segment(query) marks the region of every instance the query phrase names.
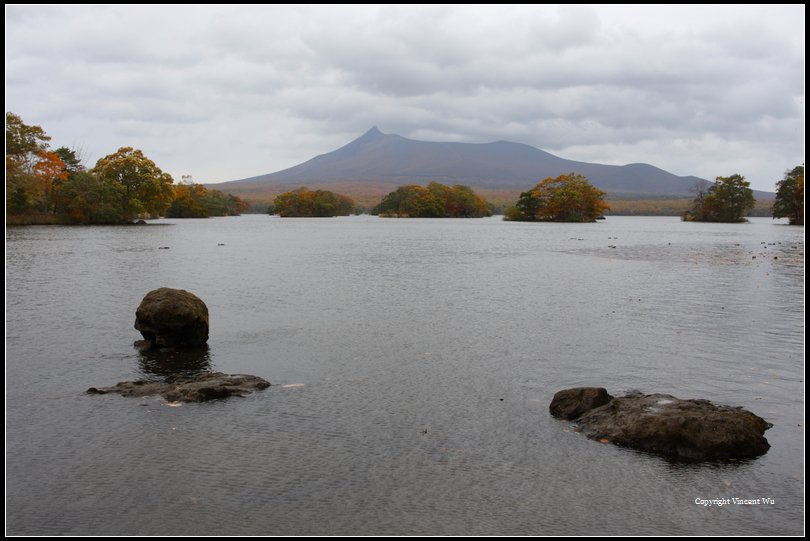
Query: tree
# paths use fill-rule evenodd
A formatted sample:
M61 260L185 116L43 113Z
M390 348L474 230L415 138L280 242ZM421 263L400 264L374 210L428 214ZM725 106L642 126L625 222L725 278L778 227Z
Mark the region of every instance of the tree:
M804 166L802 165L785 172L784 178L776 183L776 198L773 207L773 217L776 218L788 217L790 225L804 225Z
M130 147L122 147L115 153L99 159L92 172L102 180L123 188L126 195L128 208L127 214L130 219L145 213L153 217L161 216L172 203L174 192L173 179L168 173L164 173L154 162L145 156L141 150L137 150Z
M202 200L207 195L207 191L204 186L192 183L186 183L184 175L184 182L175 187L174 198L165 215L170 218L205 218L209 217L209 210Z
M50 186L46 170L50 170L49 164L53 162L53 154L48 152L50 138L40 126L28 126L17 114L6 112L6 209L14 215L33 211L43 211L47 209ZM38 164L42 164L39 172L35 168Z
M457 185L451 187L435 182L430 182L427 187L416 185L409 185L401 186L384 197L380 204L372 210L372 214L376 214L386 217L418 217L422 218L441 217L463 217L468 218L490 216L491 212L490 206L467 186Z
M38 154L38 160L32 167L35 184L34 192L41 197L41 202L37 205L40 210L47 211L54 210L52 196L53 190L69 178L65 163L56 152L48 152L40 151Z
M66 172L70 175L87 170L82 163L82 160L79 154L80 151L62 146L58 148L54 151L64 163Z
M238 197L231 194L224 194L218 190L209 190L203 185L194 183L192 175L183 175L181 183L175 187L174 198L166 214L169 218L206 218L212 216L238 216L250 206Z
M232 194L228 193L225 199L227 210L229 216L238 216L245 212L250 208L250 204L237 196Z
M513 221L546 221L569 222L593 222L607 211L609 207L604 201L605 192L591 185L585 176L574 173L568 173L554 178L548 177L536 185L529 191L521 193L517 204L506 211L504 220Z
M304 187L276 196L273 205L273 209L280 217L322 217L347 216L351 214L355 207L354 202L351 198L325 190L311 190Z
M441 217L443 213L442 202L438 201L436 196L439 191L436 183L432 183L434 190L418 185L409 185L401 186L384 197L379 205L374 209L373 213L387 217Z
M15 158L27 155L31 155L41 151L46 151L49 147L48 142L52 138L45 133L44 129L37 125L30 126L25 124L19 116L10 112L6 112L6 157L10 156Z
M727 177L717 177L714 184L705 191L698 191L698 196L694 199L692 208L684 214L683 219L687 221L722 222L735 223L746 221L744 217L753 209L756 202L749 184L744 177L738 174Z
M89 172L79 171L69 176L67 181L59 185L55 190L54 198L56 211L64 221L74 223L97 224L125 223L130 217L126 191L121 185L106 181Z
M454 185L450 191L450 196L445 205L445 211L446 215L453 217L474 218L488 216L492 216L492 206L474 192L470 187L463 185Z

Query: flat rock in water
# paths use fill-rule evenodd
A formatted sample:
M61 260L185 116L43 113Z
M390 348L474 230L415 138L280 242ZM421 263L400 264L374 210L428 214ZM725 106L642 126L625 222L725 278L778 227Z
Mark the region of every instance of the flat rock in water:
M741 408L716 405L707 400L682 400L670 395L638 393L612 399L607 403L584 412L576 420L580 430L590 438L640 450L680 459L697 461L750 458L764 454L770 447L763 433L772 425L756 415Z
M98 388L92 387L86 391L90 394L103 394L114 393L130 397L138 397L154 395L160 395L170 402L199 402L235 396L240 396L269 387L270 383L260 377L249 375L231 375L215 372L217 373L202 373L191 376L172 376L161 382L142 380L126 382L121 382L112 387Z

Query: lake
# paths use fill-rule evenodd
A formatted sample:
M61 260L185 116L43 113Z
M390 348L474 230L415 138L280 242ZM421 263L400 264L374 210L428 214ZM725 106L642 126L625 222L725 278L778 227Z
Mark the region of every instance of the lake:
M287 534L720 534L729 535L802 534L804 530L804 228L756 218L747 224L698 224L665 217L612 217L595 224L512 223L499 219L383 219L367 216L326 219L293 219L250 215L206 220L157 220L166 227L9 227L6 232L6 529L8 534L146 535ZM758 459L728 463L686 464L589 440L547 413L554 392L574 386L605 386L614 396L635 389L746 407L775 425L766 434L772 449ZM174 355L177 368L256 374L274 386L245 398L170 407L162 399L85 395L86 388L165 374L159 359L135 351L134 311L147 291L164 286L191 290L208 304L211 322L209 350L192 358ZM696 498L773 498L773 505L702 507Z

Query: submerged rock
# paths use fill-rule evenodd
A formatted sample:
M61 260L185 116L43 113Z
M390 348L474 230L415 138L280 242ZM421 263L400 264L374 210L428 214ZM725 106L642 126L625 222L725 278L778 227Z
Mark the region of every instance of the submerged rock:
M207 307L203 301L189 291L167 288L160 288L147 293L136 311L135 328L141 332L145 341L152 347L198 347L207 343L209 332L209 317Z
M607 393L606 388L588 387L579 387L560 391L555 394L549 407L550 413L554 416L569 420L573 420L578 418L586 412L608 403L613 397Z
M707 460L752 458L764 454L770 447L763 433L772 425L754 414L741 408L713 404L707 400L682 400L670 395L634 393L624 397L614 398L607 403L584 412L576 420L580 430L590 438L636 449L681 459L702 461Z
M139 397L155 395L160 395L170 402L199 402L235 396L240 396L269 387L270 383L260 377L249 375L231 375L215 372L217 373L203 373L190 376L172 376L161 382L142 380L126 382L121 382L112 387L106 387L100 388L92 387L87 390L87 394L106 394L113 393L131 397Z

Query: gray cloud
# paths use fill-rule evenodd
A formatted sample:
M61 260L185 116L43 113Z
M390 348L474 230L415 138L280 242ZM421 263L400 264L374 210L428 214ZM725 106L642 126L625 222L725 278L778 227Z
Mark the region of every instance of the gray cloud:
M417 138L478 142L506 139L534 145L567 158L608 163L648 162L678 173L709 177L741 172L759 189L771 189L784 170L803 161L804 107L804 6L715 8L647 7L610 8L522 6L240 7L102 7L16 6L6 8L6 108L47 129L56 145L82 145L91 162L121 146L138 146L175 177L188 173L203 181L230 180L278 170L340 146L376 124L385 132Z

